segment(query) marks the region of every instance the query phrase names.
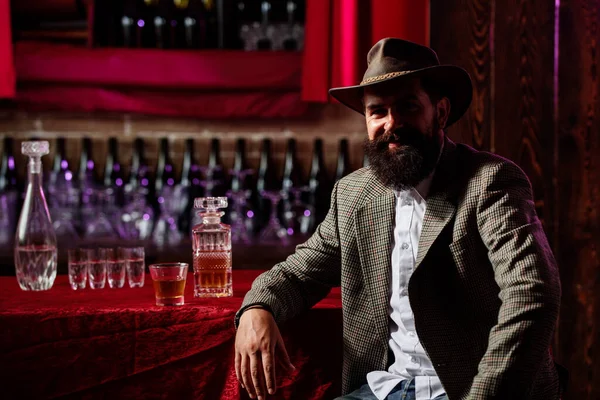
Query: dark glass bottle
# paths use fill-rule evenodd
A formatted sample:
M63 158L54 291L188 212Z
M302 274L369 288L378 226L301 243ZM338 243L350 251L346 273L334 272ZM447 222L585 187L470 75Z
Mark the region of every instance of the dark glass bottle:
M224 22L231 24L225 32L226 38L226 47L234 49L244 49L246 44L244 38L248 29L253 21L251 14L252 8L249 0L238 0L235 4L235 9L228 9L229 15L233 17ZM260 14L259 16L256 18L260 18Z
M267 32L269 27L270 22L270 13L272 5L270 1L261 1L261 35L257 43L257 50L272 50L272 43L271 39L267 36Z
M0 161L0 192L5 191L17 190L20 192L20 185L16 168L13 150L13 139L5 136L4 140L2 153L2 157Z
M105 166L104 177L104 186L111 187L122 188L124 184L124 176L121 163L120 164L118 153L118 143L117 139L113 137L108 140L109 147Z
M165 185L174 186L176 182L175 177L174 165L171 159L169 152L169 142L167 138L162 138L160 141L160 145L157 164L155 186L155 193L159 193Z
M156 43L156 47L161 48L177 48L184 47L185 39L184 18L187 11L188 3L183 1L165 0L158 0L158 4L154 23Z
M350 173L349 147L348 139L341 139L339 143L338 155L337 162L336 170L335 181L339 180Z
M206 43L207 29L207 14L202 0L190 0L188 5L186 14L184 18L185 42L187 48L203 48L207 47Z
M271 211L271 202L260 194L264 191L273 192L281 189L281 184L277 178L277 176L272 158L272 143L270 139L264 138L262 144L259 165L257 176L257 182L256 186L257 190L257 201L258 219L261 225L265 225L269 219Z
M298 50L299 46L297 38L294 37L294 26L297 21L298 1L286 1L287 25L287 29L288 31L282 45L284 50L290 51L294 51Z
M78 175L78 180L80 184L88 188L96 185L97 181L97 177L96 173L95 164L92 157L92 142L90 138L82 138L82 149L80 157Z
M140 188L148 189L151 185L151 179L148 162L146 161L144 149L145 145L143 138L137 138L134 140L133 147L132 160L129 181L129 185L132 190Z
M193 207L194 199L197 197L201 197L202 193L201 187L202 175L200 166L195 157L195 147L194 140L190 138L185 140L185 148L183 158L181 180L181 184L187 191L186 204L178 220L178 226L181 232L189 232L194 218Z
M205 21L206 19L205 28L205 47L207 48L214 49L219 47L219 33L217 3L216 5L217 0L203 0L203 2L205 13Z
M64 137L59 137L56 141L56 150L54 156L51 177L50 181L55 185L64 186L65 183L70 183L72 179L72 174L69 169L69 163L66 156L66 141Z
M220 155L220 143L219 139L215 138L211 140L209 156L205 176L206 178L205 195L216 196L224 196L226 191L227 183L227 176L224 170Z
M22 200L23 186L18 178L13 150L13 139L5 136L1 155L0 153L0 247L8 246L13 242L16 225Z
M151 33L150 8L146 5L146 1L142 0L126 0L123 4L123 14L120 22L124 47L148 47L151 43Z
M264 190L269 191L279 190L281 186L278 181L277 176L272 158L272 143L270 139L263 139L260 156L259 167L257 177L257 189L259 192Z
M247 173L249 172L246 156L246 141L240 137L236 142L234 154L233 172L231 178L231 190L236 191L244 189L249 189L252 185L250 180L251 176Z
M202 179L202 176L200 166L195 157L195 144L194 139L188 138L185 142L185 147L182 164L181 185L186 186L199 186Z
M299 188L303 186L302 177L303 176L300 164L297 159L296 140L290 137L287 142L287 147L284 161L284 165L282 185L282 190L288 190L291 188Z
M317 224L323 220L329 208L332 185L325 167L323 149L323 143L322 139L316 139L314 145L309 178L309 204L315 208L315 221L312 228L315 228Z

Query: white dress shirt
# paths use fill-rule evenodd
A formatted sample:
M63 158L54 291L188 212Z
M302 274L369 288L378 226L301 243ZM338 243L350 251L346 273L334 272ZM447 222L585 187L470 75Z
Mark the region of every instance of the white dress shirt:
M414 318L408 296L408 282L414 270L426 206L425 198L431 183L431 176L413 189L396 192L396 209L394 233L394 245L391 258L392 272L390 305L389 309L390 317L390 334L389 345L394 354L395 362L385 371L374 371L367 374L367 381L372 391L379 400L383 400L401 381L415 379L416 400L429 400L445 393L444 389L434 369L432 364L420 342L415 329Z

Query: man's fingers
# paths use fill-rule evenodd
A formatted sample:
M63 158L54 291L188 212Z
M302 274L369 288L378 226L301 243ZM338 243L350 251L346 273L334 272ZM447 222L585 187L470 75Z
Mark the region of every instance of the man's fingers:
M274 349L268 352L266 351L262 353L262 363L263 367L264 375L266 379L266 386L268 393L272 395L275 394L276 388L276 374L274 360Z
M249 357L247 355L241 354L241 372L243 384L244 387L247 391L250 397L253 399L256 397L256 393L252 381L250 369L251 368L250 363Z
M277 347L281 353L282 357L282 362L287 371L290 372L294 371L296 369L291 362L281 335L279 334L277 342Z
M254 387L254 391L256 394L259 400L264 399L266 395L265 384L265 380L263 372L262 363L260 353L257 353L250 355L250 373Z
M244 387L244 386L241 373L241 357L240 353L236 350L235 355L235 371L237 379L243 389Z

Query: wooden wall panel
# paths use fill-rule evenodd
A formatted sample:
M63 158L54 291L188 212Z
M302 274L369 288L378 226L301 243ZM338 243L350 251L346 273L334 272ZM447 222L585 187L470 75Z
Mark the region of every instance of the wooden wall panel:
M560 17L559 102L559 173L557 177L559 188L560 227L559 231L561 278L563 285L562 311L558 332L558 361L569 367L571 378L568 399L600 399L600 366L597 348L600 343L600 258L598 253L600 244L599 214L600 200L600 106L598 99L600 80L598 76L600 30L600 4L594 0L561 0Z
M492 64L490 49L491 18L493 2L485 0L431 0L431 46L437 53L441 63L445 63L458 65L467 70L471 76L474 84L473 103L466 115L451 128L448 133L452 139L472 146L479 149L489 150L491 146L491 134L492 120L490 104L491 89L490 80Z
M549 239L554 245L555 223L555 168L556 144L555 113L554 109L556 97L554 82L555 67L554 60L555 2L547 0L508 0L496 2L494 26L496 40L494 41L495 75L495 92L496 98L493 104L495 118L494 122L495 144L493 151L514 161L522 167L532 182L538 215L542 220Z

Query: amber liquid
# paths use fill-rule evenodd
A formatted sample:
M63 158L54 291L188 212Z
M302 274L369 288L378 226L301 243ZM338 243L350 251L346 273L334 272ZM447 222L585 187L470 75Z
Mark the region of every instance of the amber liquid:
M156 301L157 305L180 305L184 304L184 298L185 280L154 280L153 283L155 291Z
M194 257L195 297L223 297L232 295L231 258L231 251L211 251L207 252L197 251Z

